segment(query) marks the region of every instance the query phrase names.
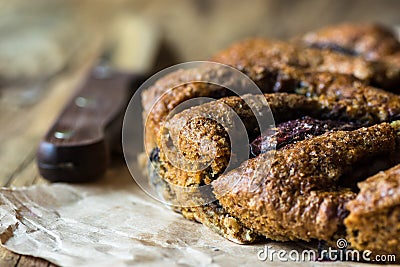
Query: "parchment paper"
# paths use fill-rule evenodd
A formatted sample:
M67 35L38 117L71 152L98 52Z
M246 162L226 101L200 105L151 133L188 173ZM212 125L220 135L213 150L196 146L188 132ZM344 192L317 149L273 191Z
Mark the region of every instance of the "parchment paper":
M224 239L201 224L186 220L165 206L146 195L135 183L123 166L112 168L103 180L95 184L80 185L54 184L11 189L7 188L0 189L0 237L3 246L17 253L40 257L62 266L207 266L286 266L294 262L266 261L258 261L257 252L266 245L270 245L275 249L300 249L297 243L280 243L268 242L251 245L238 245ZM339 265L348 266L348 263L301 262L302 266L317 265Z
M295 250L300 252L311 247L303 243L292 243L266 242L250 245L240 245L230 242L199 223L189 221L144 193L136 184L125 167L121 164L110 169L104 179L96 183L84 185L55 184L34 186L22 188L0 188L0 237L1 245L16 253L39 257L62 266L222 266L292 266L294 261L282 262L276 257L261 262L257 256L258 252L267 246L271 249L288 251ZM345 262L313 262L295 262L297 266L383 266L373 264ZM396 31L400 38L400 27L395 27Z

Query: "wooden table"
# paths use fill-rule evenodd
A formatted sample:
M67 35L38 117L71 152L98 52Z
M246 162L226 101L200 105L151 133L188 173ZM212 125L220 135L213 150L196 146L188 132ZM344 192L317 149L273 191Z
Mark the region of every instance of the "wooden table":
M252 3L236 1L233 5L230 1L216 1L215 6L209 1L181 1L177 4L172 5L168 2L159 0L146 2L137 0L104 1L100 4L96 1L86 1L76 0L72 2L80 7L79 12L72 13L93 14L99 7L99 19L116 8L104 4L115 2L129 2L126 8L147 16L165 28L167 40L177 47L182 56L181 60L205 59L234 40L249 36L258 35L273 37L286 37L306 31L323 25L348 20L373 20L385 22L389 25L398 25L398 9L400 2L393 0L385 1L386 5L379 2L359 0L350 2L342 0L292 2L253 0ZM38 173L35 161L35 153L38 143L68 99L73 94L73 90L83 78L85 73L93 63L100 49L98 46L93 48L87 47L81 61L68 68L52 78L43 85L41 100L32 105L19 106L15 104L16 98L14 93L0 88L0 186L16 187L47 183ZM18 255L0 246L0 266L55 266L47 261L33 257ZM48 0L38 2L45 7L54 1ZM22 5L28 5L26 1L15 1ZM199 36L208 36L199 41ZM328 9L334 11L326 13ZM31 12L31 8L25 10Z
M0 186L13 187L29 186L35 184L42 184L48 182L39 175L35 161L35 153L39 142L67 101L94 61L100 49L97 43L81 58L80 62L76 62L64 71L45 82L41 91L41 96L40 100L33 104L22 106L16 104L18 100L15 93L10 90L1 90L0 98ZM55 266L54 264L39 258L21 255L12 252L0 246L0 266L5 267L12 266Z

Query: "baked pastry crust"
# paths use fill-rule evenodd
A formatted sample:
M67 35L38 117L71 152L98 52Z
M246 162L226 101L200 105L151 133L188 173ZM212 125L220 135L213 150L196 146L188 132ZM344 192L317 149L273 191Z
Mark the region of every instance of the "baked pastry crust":
M237 68L249 76L265 94L235 96L227 89L237 82L221 67L201 66L197 69L179 70L164 77L142 94L146 132L145 144L148 151L152 151L149 167L152 183L158 186L167 200L177 206L173 208L189 219L199 221L230 240L239 243L250 243L265 237L278 241L318 239L333 243L335 238L346 237L354 248L373 250L377 253L390 253L398 255L400 235L400 205L399 201L400 173L398 166L367 179L359 184L360 192L353 185L360 179L365 179L366 174L356 174L358 167L374 163L384 155L391 157L378 170L400 163L400 159L395 156L399 148L399 122L391 122L400 118L400 73L400 45L391 32L380 26L368 25L340 25L295 38L291 43L258 39L251 39L236 44L216 55L212 60ZM245 135L252 140L261 134L254 115L247 103L253 103L256 110L262 110L266 99L277 123L309 116L313 118L309 123L316 123L318 118L338 121L349 128L344 131L339 127L300 137L295 142L267 150L251 159L236 158L231 171L224 173L231 159L231 144ZM212 97L218 100L187 109L168 118L172 110L181 103L192 98L202 96ZM245 132L236 132L237 127L231 114L225 111L228 106L244 122ZM190 170L177 166L170 158L183 156ZM166 138L179 149L170 151L162 149ZM189 81L210 79L219 81L223 86ZM207 151L198 139L215 144L214 151ZM185 188L196 197L189 200L177 187ZM197 205L214 197L218 200L204 205ZM205 184L211 186L207 192L200 189ZM371 229L371 224L379 233L379 238ZM209 164L207 168L200 167Z
M377 125L353 131L338 131L299 142L287 149L276 151L272 158L268 152L246 162L236 169L218 178L212 183L215 194L222 205L228 212L241 220L248 227L274 240L284 241L291 240L330 240L338 230L343 223L345 203L354 198L356 194L347 189L340 189L338 183L339 177L348 171L353 165L367 157L392 152L396 146L396 134L393 128L387 123ZM252 192L250 184L259 181L258 187ZM271 167L263 163L272 159Z
M395 54L400 50L400 44L394 32L389 28L379 24L362 23L356 24L345 23L339 25L329 26L316 31L310 32L298 37L294 38L293 42L302 44L306 46L337 51L356 56L361 56L369 60L378 60L383 58L383 57Z
M361 250L367 249L372 251L376 254L388 254L395 253L396 257L400 257L400 197L400 164L390 169L375 175L360 183L359 184L360 192L355 199L347 203L346 207L350 212L344 221L346 228L348 238L354 248Z
M213 57L214 61L233 66L246 74L255 81L262 89L270 83L274 84L274 77L281 75L291 77L293 72L299 71L314 72L325 72L350 75L373 85L392 91L397 91L400 84L400 65L397 65L398 59L382 57L378 60L370 61L362 57L357 57L330 50L311 48L305 47L301 45L276 41L271 41L259 38L246 40L235 44Z

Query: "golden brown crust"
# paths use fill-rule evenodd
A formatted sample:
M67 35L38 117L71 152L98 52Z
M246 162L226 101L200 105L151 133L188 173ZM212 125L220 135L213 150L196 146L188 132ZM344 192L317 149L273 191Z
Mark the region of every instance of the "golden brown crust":
M333 74L325 72L321 73L312 73L296 71L291 71L287 73L282 72L275 78L273 87L278 91L295 93L318 98L318 100L326 102L327 108L337 112L337 114L332 113L330 116L336 118L342 116L348 119L358 120L362 120L370 123L390 120L396 117L400 114L400 96L366 85L362 82L347 75ZM169 76L159 81L158 86L150 88L143 93L144 98L143 103L145 108L144 115L146 131L146 148L150 150L155 147L156 139L160 131L162 124L173 109L182 102L191 98L204 96L218 98L225 96L230 94L229 90L213 85L201 83L191 83L179 86L163 95L161 94L168 90L168 86L164 86L164 82L171 83ZM232 84L235 82L227 80L223 84ZM263 91L271 91L270 88L263 88ZM191 71L189 75L195 75L196 71ZM180 74L186 78L186 71ZM172 74L171 79L175 78L175 73ZM161 95L157 102L156 101L159 95ZM156 103L153 108L153 101Z
M172 187L164 178L160 176L160 171L163 167L162 162L153 159L153 162L149 163L148 169L151 182L156 188L163 199L174 205L172 206L174 210L182 214L185 218L199 222L207 226L217 233L231 241L240 244L245 244L252 243L258 240L262 239L262 237L249 228L245 227L239 220L225 211L223 207L219 205L218 201L211 202L203 205L195 205L192 207L181 207L188 204L181 198L186 198L180 194L179 190L175 191L176 188ZM193 194L198 194L198 190L195 185L192 189Z
M400 113L400 97L396 95L374 88L367 88L358 83L353 83L353 88L346 83L342 84L340 77L332 81L321 74L310 79L314 85L303 84L304 88L298 90L308 90L305 94L316 97L310 98L300 95L282 93L259 95L260 96L246 95L242 97L228 97L188 109L177 114L165 123L161 130L157 146L162 148L167 138L171 138L176 150L168 150L169 155L165 155L162 149L160 155L163 162L162 175L168 181L181 186L189 186L203 183L207 184L224 171L229 162L231 145L229 137L235 142L257 133L258 122L251 109L245 102L251 103L253 110L259 110L262 117L266 118L269 114L261 114L271 110L276 123L301 116L308 115L341 119L370 124L389 120ZM190 171L186 171L182 168L171 163L171 159L177 159L180 154L184 155L184 163L194 167ZM246 128L247 132L240 132L233 116L238 115ZM209 140L209 146L216 149L204 149L204 140ZM206 165L210 163L209 168L198 171L192 171ZM233 112L229 111L227 107L231 108ZM265 98L266 102L261 100Z
M347 178L355 167L381 156L385 153L393 155L397 147L396 138L400 123L390 125L385 123L349 132L338 131L301 141L277 151L270 151L245 162L225 175L220 176L226 169L231 156L231 141L243 137L232 129L237 128L232 116L223 107L228 106L239 116L250 136L259 133L254 115L240 97L226 97L232 93L224 87L191 81L196 80L214 80L228 88L239 83L222 67L201 66L196 69L177 71L161 79L152 87L143 93L144 118L148 119L146 125L146 148L160 147L157 164L159 180L166 184L164 192L168 199L176 204L187 204L187 196L168 186L166 182L183 187L195 195L195 199L189 200L194 204L205 200L198 186L212 184L219 201L207 205L177 208L186 218L201 222L232 241L240 243L254 242L261 235L277 240L299 240L321 239L330 242L347 228L347 237L356 249L371 249L377 252L393 253L399 251L400 227L399 187L398 172L389 170L360 184L361 190L359 194L343 187ZM301 115L356 122L369 125L400 118L400 96L371 86L378 85L395 92L400 92L400 55L399 44L390 32L380 26L370 25L341 25L319 31L296 40L297 44L255 39L244 41L233 46L215 56L214 60L237 68L245 73L266 93L276 93L256 96L241 96L249 101L265 96L277 121L285 121ZM171 162L162 146L162 134L165 130L176 137L169 140L183 152L185 162L199 170L189 171ZM171 111L178 105L188 99L203 96L215 98L220 100L185 110L166 120ZM215 145L211 154L203 153L210 147L199 139ZM261 110L262 105L255 105L256 109ZM236 158L238 166L243 159ZM234 188L226 194L225 190Z
M262 237L253 230L249 228L244 226L239 220L225 211L217 202L208 204L203 205L192 209L192 215L195 220L205 225L226 238L236 243L241 244L249 244L262 239Z
M378 89L366 87L361 83L353 80L347 76L339 76L334 80L322 73L309 75L308 79L312 84L302 83L305 89L299 88L298 90L309 90L304 94L314 97L310 98L300 95L282 93L268 94L261 96L243 96L246 100L259 97L265 97L277 119L283 121L300 115L311 114L320 116L324 114L329 117L357 119L363 121L373 122L390 119L399 109L398 96ZM196 186L200 184L208 184L224 171L229 161L230 153L230 143L224 127L212 120L197 117L208 114L213 114L213 117L229 123L231 119L228 112L220 112L224 109L218 104L230 106L241 118L246 123L246 128L254 130L256 123L254 116L242 98L236 97L226 97L211 103L201 105L184 111L174 116L165 126L176 135L184 133L179 142L179 147L186 156L186 160L196 164L199 160L198 156L206 154L199 152L192 140L209 139L218 144L215 159L210 168L196 172L189 172L176 167L168 161L162 150L160 154L161 162L160 175L167 181L180 186ZM186 218L197 220L207 225L230 240L239 243L248 243L254 241L258 236L251 227L242 225L241 221L224 210L217 212L211 207L197 207L195 208L185 208L180 210ZM315 235L326 239L328 235L333 235L341 223L336 213L330 211L335 210L343 210L344 203L355 195L345 190L338 193L333 191L331 192L319 191L300 200L305 206L309 206L308 215L312 220L316 214L320 214L321 227L316 229ZM186 125L181 124L189 117L196 117L190 124ZM273 238L284 241L285 235L277 234ZM170 198L176 198L184 204L186 200L175 196ZM301 230L300 223L296 229L292 229L293 233ZM354 83L354 88L348 85L349 81ZM224 125L229 128L234 129L234 125ZM296 238L288 236L290 240ZM306 240L310 237L302 236Z
M370 214L385 209L400 205L400 164L390 169L379 173L358 184L360 191L356 199L348 204L347 207L350 211L351 215Z
M372 62L360 57L355 57L332 51L304 47L294 44L277 41L270 41L263 39L251 39L235 44L216 55L212 60L232 66L240 70L246 74L252 79L258 82L259 87L270 87L272 78L282 72L290 77L297 72L327 72L335 74L344 74L353 76L357 78L392 91L397 91L400 84L400 66L384 61L376 61Z
M145 124L145 146L149 151L154 147L161 124L176 106L185 101L195 97L210 97L219 98L231 94L228 90L221 87L200 82L189 82L195 80L218 80L218 77L226 77L227 70L218 68L200 67L195 69L181 70L176 71L158 80L156 84L142 93L143 117ZM229 88L235 82L228 79L220 82Z
M330 116L338 119L341 115L344 118L372 123L377 123L392 120L400 115L400 96L380 89L365 85L361 82L344 75L333 75L325 73L312 73L305 74L299 87L296 92L304 95L317 97L319 102L326 103L327 108L334 111Z
M369 249L378 254L387 254L394 253L400 258L400 164L386 171L377 174L360 183L359 184L360 192L355 199L349 202L346 206L350 213L344 222L347 230L349 240L354 248L361 250Z
M231 139L234 143L250 135L257 135L259 126L256 118L252 111L257 111L259 117L266 119L271 111L276 121L283 121L303 115L322 113L324 108L318 101L299 95L292 95L284 93L277 94L253 95L246 95L242 97L228 97L208 103L190 108L179 113L174 116L164 124L157 146L163 147L166 139L171 138L177 149L160 150L160 158L162 162L161 174L163 178L174 184L182 186L191 186L204 183L208 184L216 177L224 171L230 161ZM180 166L172 163L173 159L178 159L180 155L184 155L183 159L186 164L193 167L186 171ZM237 124L236 115L241 119L247 131L240 132ZM205 149L206 143L214 149ZM210 163L208 168L202 169L206 164ZM243 159L235 159L240 163ZM228 108L233 109L231 113ZM192 171L198 169L200 171Z
M351 57L332 52L315 49L304 49L287 43L275 41L269 41L262 39L252 39L236 44L215 56L213 60L235 67L242 71L258 84L263 92L293 92L303 84L314 85L310 90L317 91L312 88L335 86L334 90L339 90L343 87L349 88L354 86L375 94L375 89L364 84L369 80L384 84L395 82L400 76L399 68L387 68L365 61L364 59ZM146 123L146 135L145 140L147 150L153 148L161 125L171 111L179 104L189 99L197 97L208 97L219 98L233 94L228 89L240 82L230 77L230 71L222 67L209 66L205 65L195 69L179 70L166 76L158 81L155 85L142 93L142 100L144 111L143 117ZM201 82L188 82L194 80L210 80L217 81L226 88ZM346 75L340 74L348 74L360 78L363 82ZM396 87L390 88L395 91L400 89L400 84ZM385 93L378 90L380 96ZM392 98L389 93L385 98Z
M240 97L227 97L216 101L191 108L175 115L164 126L172 136L181 136L180 140L173 140L178 144L181 153L185 155L185 164L193 166L200 163L198 158L200 147L193 141L202 140L210 140L216 144L216 152L209 157L215 157L209 168L195 172L191 171L186 171L170 162L171 154L165 155L164 150L160 149L158 167L158 175L164 180L176 185L188 187L193 187L193 192L197 192L197 186L209 183L224 171L229 162L230 154L230 142L224 127L212 120L206 118L207 114L215 119L225 122L225 127L235 129L234 121L229 112L221 112L225 105L230 107L239 115L249 131L253 131L257 124L253 113L245 101L250 104L253 109L262 112L269 111L265 105L267 101L277 120L286 120L304 114L315 114L322 109L317 101L300 95L279 93L256 96L250 95ZM216 208L217 202L209 205L180 209L184 217L201 222L228 239L237 243L243 244L253 242L260 236L249 228L244 226L239 220L225 211L222 207ZM185 196L167 187L162 192L168 200L175 204L188 205L188 201ZM208 161L206 155L203 150L202 159ZM159 139L158 146L163 147ZM195 118L187 123L190 118Z
M400 43L392 30L380 24L347 24L349 23L331 26L312 32L307 33L302 36L295 38L293 42L304 46L333 51L344 54L359 56L371 61L378 63L375 67L378 69L381 68L381 74L377 75L373 80L375 84L398 93L400 84Z
M220 177L212 183L216 197L224 208L231 214L240 220L244 225L269 238L277 240L305 240L316 239L329 240L337 231L342 219L340 214L343 210L344 203L355 197L355 193L345 190L338 190L336 184L339 178L354 164L366 157L389 152L395 150L396 140L395 130L386 123L378 125L349 132L339 131L299 142L287 149L275 152L274 157L268 152L246 162L236 169ZM264 163L272 159L271 167ZM256 187L252 189L254 182Z
M363 23L365 24L355 24L345 23L326 27L319 30L310 32L294 39L293 41L304 45L324 49L342 50L345 53L362 56L370 60L377 60L400 51L400 44L393 31L389 28L379 24Z
M266 77L265 73L277 73L282 70L293 71L300 70L314 72L325 72L338 73L352 75L362 80L371 80L376 71L371 63L360 58L356 58L328 51L301 47L296 45L280 41L273 41L261 39L249 39L235 44L213 57L214 61L232 66L242 71L255 81L259 81Z

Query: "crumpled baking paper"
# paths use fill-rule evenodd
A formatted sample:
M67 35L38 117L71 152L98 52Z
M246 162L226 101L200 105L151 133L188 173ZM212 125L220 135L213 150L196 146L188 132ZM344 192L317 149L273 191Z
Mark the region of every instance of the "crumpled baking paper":
M268 265L281 266L289 264L278 259L262 261L258 260L258 252L267 245L277 249L299 249L298 244L266 242L252 245L238 245L227 240L200 224L186 220L169 208L148 196L137 186L124 167L112 169L102 181L94 184L79 185L59 184L39 185L22 188L0 188L0 237L3 246L17 253L39 257L62 266L187 266L264 266ZM323 264L314 262L301 262L305 266ZM350 263L340 263L346 265Z

